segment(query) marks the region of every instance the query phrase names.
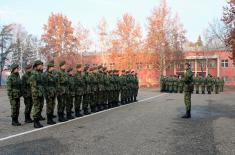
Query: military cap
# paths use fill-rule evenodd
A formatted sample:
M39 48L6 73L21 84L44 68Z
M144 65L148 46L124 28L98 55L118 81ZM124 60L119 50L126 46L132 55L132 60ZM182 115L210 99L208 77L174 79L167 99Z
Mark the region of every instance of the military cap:
M99 66L96 68L101 69L103 68L102 65L97 65Z
M81 64L77 64L76 67L77 68L81 68L83 66Z
M40 60L36 60L34 63L33 67L35 67L39 65L42 65L44 63Z
M48 62L47 68L48 67L54 67L54 61L52 61Z
M186 62L185 65L191 66L190 63Z
M107 67L103 67L103 71L107 70Z
M122 70L122 72L125 72L125 70Z
M63 60L61 61L60 61L59 65L60 67L66 64L67 63Z
M72 66L71 68L70 66L67 70L67 72L69 72L73 70Z
M27 64L25 67L25 69L29 69L32 68L32 64Z
M19 68L19 65L17 64L12 64L10 68L11 70L12 73L16 68Z

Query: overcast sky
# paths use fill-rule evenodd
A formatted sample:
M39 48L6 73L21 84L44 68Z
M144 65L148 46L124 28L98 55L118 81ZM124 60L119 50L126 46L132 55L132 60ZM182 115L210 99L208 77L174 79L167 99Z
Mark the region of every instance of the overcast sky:
M159 4L160 0L0 0L0 24L6 24L12 22L16 22L22 24L26 29L30 33L40 36L42 32L43 24L46 24L48 17L52 12L57 13L57 12L62 13L70 19L74 25L80 21L85 27L89 28L92 33L94 33L94 30L102 17L106 18L109 28L109 29L113 29L118 19L126 12L130 14L135 17L136 21L140 23L143 29L147 28L146 27L146 18L150 15L153 8ZM223 12L223 7L226 3L226 0L167 0L169 6L175 14L177 12L180 18L182 23L187 31L187 36L189 40L194 41L197 39L198 35L202 34L207 27L209 22L216 18L221 19Z

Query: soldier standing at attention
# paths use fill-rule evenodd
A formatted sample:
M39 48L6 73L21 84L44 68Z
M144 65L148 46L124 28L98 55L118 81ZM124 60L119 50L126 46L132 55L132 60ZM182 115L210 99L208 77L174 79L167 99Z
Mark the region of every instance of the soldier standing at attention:
M83 103L82 108L83 106L83 111L84 115L88 115L89 114L88 107L91 101L91 98L90 98L92 94L92 85L90 77L88 70L89 70L89 65L85 65L84 68L84 80L85 86L83 98Z
M22 124L18 121L20 106L21 88L21 80L19 74L19 65L15 64L12 64L11 67L11 73L8 77L7 82L7 86L8 96L10 101L11 109L12 125L15 126L19 126Z
M196 94L199 94L200 80L200 78L198 74L197 75L194 79L194 82L196 90Z
M34 121L31 118L30 113L31 115L32 105L33 105L32 102L32 97L30 85L29 81L31 74L32 69L32 65L30 64L25 67L25 69L26 73L22 76L22 93L24 98L25 110L25 123L31 123Z
M43 73L43 78L45 94L46 104L47 123L49 125L57 124L53 120L53 116L55 107L56 91L56 77L54 73L55 73L54 62L52 61L50 61L47 66L47 68L46 72Z
M34 62L32 74L30 78L30 84L32 96L33 104L33 114L34 124L34 128L40 128L44 126L42 125L41 125L39 121L41 120L45 120L46 119L42 117L41 113L43 108L44 102L44 92L42 75L43 71L43 62L39 60L38 60Z
M219 92L220 78L218 77L216 78L215 79L215 94L218 94Z
M192 90L191 85L193 81L193 76L192 72L190 68L190 64L189 63L185 63L185 67L186 71L184 75L184 100L186 108L186 113L183 117L182 115L182 118L191 118L191 96Z
M206 79L207 87L208 94L211 94L213 84L213 80L210 74L209 73Z
M205 94L206 81L205 77L201 77L200 80L201 88L202 94Z
M61 122L67 121L68 120L64 117L64 113L66 104L66 93L68 82L68 77L66 73L65 72L66 67L66 63L65 61L61 61L59 65L61 70L57 71L57 75L58 81L57 79L58 90L57 99L58 103L57 107L58 117L58 121Z
M82 66L81 64L77 64L76 67L77 73L75 75L75 100L74 104L75 114L76 117L81 117L82 115L80 108L81 108L82 98L84 91L84 87L85 85L82 73Z
M68 82L66 94L66 108L67 120L74 119L74 117L72 116L73 100L74 102L75 92L75 84L74 80L75 80L73 73L73 68L71 67L69 67L67 71L68 78Z

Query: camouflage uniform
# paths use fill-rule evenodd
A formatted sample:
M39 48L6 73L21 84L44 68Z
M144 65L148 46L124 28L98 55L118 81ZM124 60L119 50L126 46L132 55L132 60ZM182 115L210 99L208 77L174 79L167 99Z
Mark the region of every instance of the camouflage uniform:
M98 97L99 93L98 88L99 90L98 85L99 87L98 82L98 77L97 68L95 64L91 71L90 75L90 79L92 87L91 86L92 90L91 89L92 93L90 96L91 100L90 104L92 114L93 113L97 111L98 99Z
M19 67L17 64L13 64L11 67L11 73L8 77L7 82L7 86L8 96L10 101L11 109L12 125L16 126L20 126L21 125L18 121L20 106L21 88L21 80L19 74L20 73L13 73L14 70Z
M35 69L32 72L30 79L30 84L32 96L33 104L33 113L34 123L34 127L37 128L43 127L40 123L39 121L42 120L46 120L41 115L44 103L44 91L45 93L43 86L44 86L42 76L43 71L36 68L39 65L43 65L43 63L39 60L38 60L36 61L35 62L33 68Z
M183 116L183 118L190 118L191 116L191 100L192 86L191 88L193 80L193 75L191 70L189 66L189 69L187 69L184 75L184 100L186 108L186 115Z
M92 98L92 77L90 73L88 71L89 67L87 64L84 68L84 78L85 88L83 98L83 110L85 115L89 114L88 107L90 105L91 105L92 100L91 96Z
M180 93L183 93L184 87L184 82L182 78L180 78L179 81L178 88Z
M64 113L66 105L66 91L68 88L67 89L68 83L68 78L67 74L66 74L64 69L60 69L60 70L56 72L57 76L57 99L58 103L57 107L58 117L58 121L61 122L67 121L68 120L64 117ZM64 66L65 65L65 61L61 61L59 65L60 65L60 67Z
M160 80L160 91L163 92L165 91L165 84L164 80L165 80L164 76L161 75Z
M71 68L68 68L67 72L68 78L68 82L66 94L66 112L68 121L70 119L74 119L74 117L72 115L72 111L73 105L75 94L75 79L72 72L73 70L73 68L69 67Z
M169 87L169 91L171 94L174 90L173 89L173 84L174 84L172 76L171 78L170 76L168 80Z
M179 81L177 77L175 76L173 79L174 93L178 93L178 85Z
M126 94L127 96L126 92L127 88L127 83L126 79L125 70L124 71L123 69L122 74L120 77L121 94L121 104L125 104L127 102L126 99Z
M213 84L213 80L211 76L212 75L208 75L206 79L207 88L208 94L211 94Z
M215 94L218 94L219 93L219 89L220 81L219 77L217 78L215 78Z
M78 71L75 75L75 100L74 104L75 110L75 116L78 117L82 116L80 108L81 108L82 98L85 84L84 81L83 76L81 71ZM83 66L81 64L77 64L76 68L79 69Z
M206 81L205 77L201 77L200 79L201 89L202 94L205 94L205 91Z
M47 71L43 73L44 88L45 92L46 105L47 123L47 124L52 125L57 123L53 121L53 117L55 106L56 93L57 87L57 81L55 73L55 71L51 70L50 72L49 69L50 67L54 67L54 62L49 62L47 66Z
M32 109L32 105L33 105L32 101L32 97L30 85L30 81L29 80L31 75L31 71L32 65L27 65L26 68L27 71L26 72L22 77L22 93L24 98L25 110L25 122L28 123L32 123L33 121L30 116Z
M196 90L196 94L199 94L200 81L200 77L198 76L194 78L194 82Z
M99 111L104 109L105 95L105 79L102 66L100 66L102 65L98 66L97 81L98 79L98 97L97 110Z
M137 101L138 91L139 87L139 83L137 75L137 72L134 76L135 81L134 82L135 87L134 96L134 101L136 102Z

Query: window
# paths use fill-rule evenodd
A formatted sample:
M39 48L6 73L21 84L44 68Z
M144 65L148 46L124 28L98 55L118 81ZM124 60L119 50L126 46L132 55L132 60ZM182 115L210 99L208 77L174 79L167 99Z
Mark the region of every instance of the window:
M222 60L221 63L221 67L228 67L228 60Z
M150 63L148 64L147 65L147 69L152 69L152 64Z
M209 67L211 68L215 68L216 66L216 61L215 60L211 60L210 62L209 60Z

